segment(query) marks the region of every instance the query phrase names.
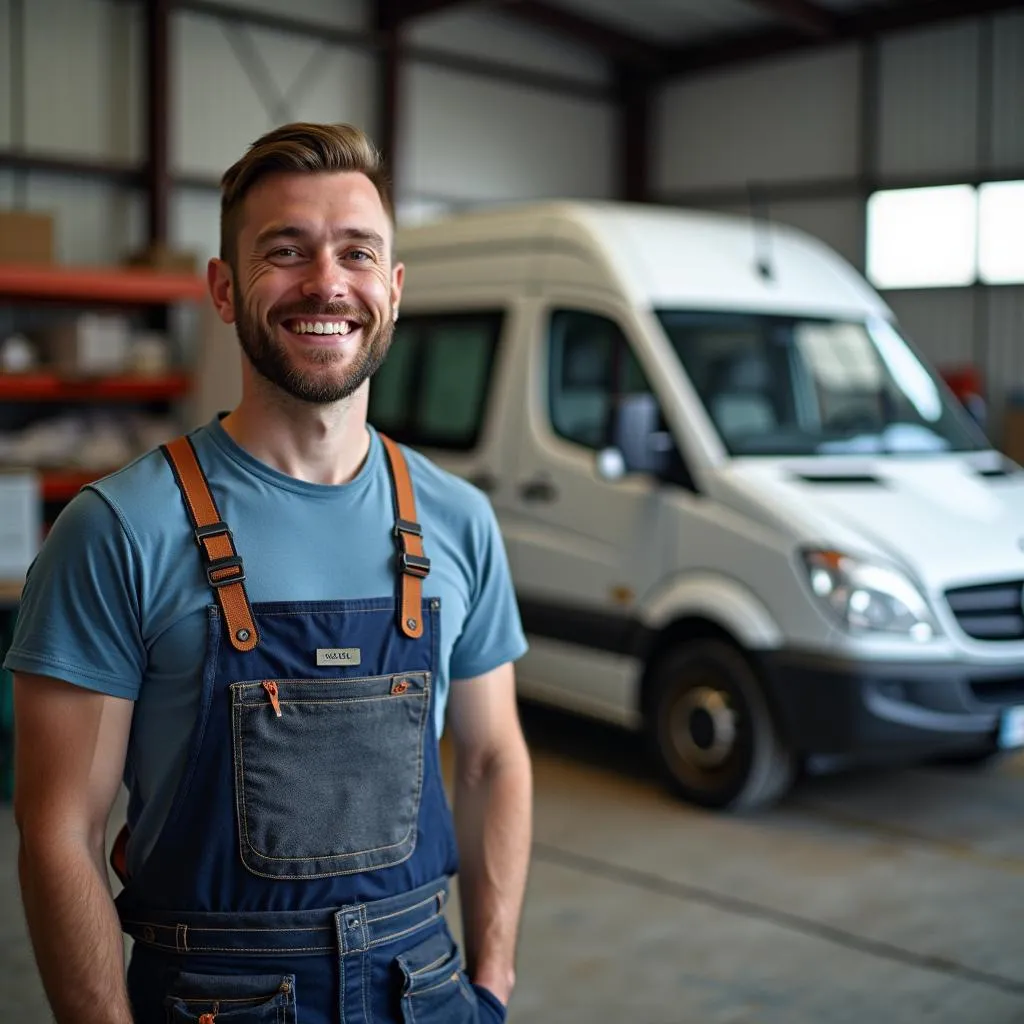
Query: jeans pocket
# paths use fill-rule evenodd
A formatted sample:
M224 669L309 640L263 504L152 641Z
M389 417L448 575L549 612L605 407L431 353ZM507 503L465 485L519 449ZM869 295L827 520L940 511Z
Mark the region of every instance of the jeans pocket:
M402 1016L405 1024L478 1024L478 999L462 968L461 955L446 928L434 934L395 958L403 979L401 999Z
M164 1000L168 1024L212 1024L216 1022L236 1024L297 1024L294 975L210 975L180 972L175 975Z
M424 770L424 743L430 703L431 675L423 671L373 677L321 679L280 679L232 683L232 730L236 800L241 858L248 870L263 877L286 878L328 877L389 867L407 859L414 849Z
M507 1017L507 1009L501 1002L489 989L473 983L472 987L478 998L479 1011L479 1021L483 1024L491 1020L495 1024L504 1024Z

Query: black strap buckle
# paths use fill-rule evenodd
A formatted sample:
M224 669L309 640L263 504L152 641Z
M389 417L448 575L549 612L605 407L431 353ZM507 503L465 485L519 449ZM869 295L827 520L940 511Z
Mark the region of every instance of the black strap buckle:
M242 558L236 555L213 559L206 565L206 573L209 585L215 589L234 583L240 583L246 580ZM229 568L235 568L239 570L237 574L224 577L215 578L214 574Z
M404 574L422 579L427 577L430 573L431 565L429 558L420 556L412 555L403 552L399 558L399 562L401 570Z
M402 534L407 534L419 537L423 537L422 528L419 523L399 518L397 518L395 524L394 531L396 538Z
M194 534L196 542L202 549L204 540L214 536L225 535L231 540L233 547L233 536L231 531L227 524L222 521L218 521L204 526L195 527Z

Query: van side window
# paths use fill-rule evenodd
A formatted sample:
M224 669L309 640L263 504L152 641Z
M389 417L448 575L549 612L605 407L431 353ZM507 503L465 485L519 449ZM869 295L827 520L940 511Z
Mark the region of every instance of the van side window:
M504 315L500 310L468 313L408 315L398 321L389 355L370 383L369 422L396 440L411 445L453 450L470 450L477 445Z
M613 410L623 396L651 392L650 388L621 328L612 320L593 313L575 310L555 310L551 316L549 334L548 383L549 414L554 431L563 438L597 451L610 442Z

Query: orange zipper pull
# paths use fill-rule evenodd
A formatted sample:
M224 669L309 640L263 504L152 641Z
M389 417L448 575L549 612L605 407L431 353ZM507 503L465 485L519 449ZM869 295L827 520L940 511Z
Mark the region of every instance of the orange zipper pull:
M282 713L279 700L278 688L276 683L272 681L264 681L262 684L270 700L277 717L282 717ZM205 1021L200 1024L210 1024Z

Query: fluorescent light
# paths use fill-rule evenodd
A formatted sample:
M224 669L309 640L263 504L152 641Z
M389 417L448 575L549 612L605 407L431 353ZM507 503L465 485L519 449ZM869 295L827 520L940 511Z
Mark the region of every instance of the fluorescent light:
M980 189L979 216L979 275L982 281L988 284L1024 283L1024 180L984 184Z
M884 289L967 286L975 282L976 275L977 237L977 205L975 188L967 185L876 192L868 201L868 275L875 286Z

